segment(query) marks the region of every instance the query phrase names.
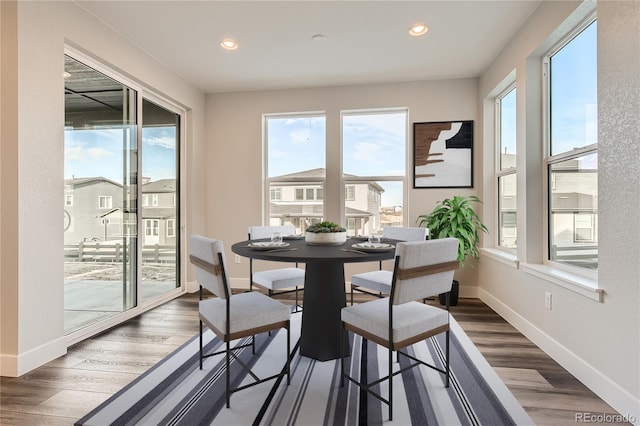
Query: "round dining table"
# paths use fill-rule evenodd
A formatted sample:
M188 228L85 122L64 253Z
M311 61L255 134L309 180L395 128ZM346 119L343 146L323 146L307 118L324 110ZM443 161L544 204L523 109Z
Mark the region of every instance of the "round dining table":
M309 245L302 239L285 239L286 247L268 250L252 248L251 243L269 241L266 239L241 241L232 245L231 249L233 253L244 257L262 260L281 262L305 263L305 275L300 346L300 354L321 361L336 359L341 357L341 309L346 306L344 263L371 262L393 259L395 255L394 244L400 241L385 239L381 242L391 244L390 249L370 252L346 250L358 250L351 246L362 241L351 238L344 245ZM342 347L347 355L349 348L346 337Z

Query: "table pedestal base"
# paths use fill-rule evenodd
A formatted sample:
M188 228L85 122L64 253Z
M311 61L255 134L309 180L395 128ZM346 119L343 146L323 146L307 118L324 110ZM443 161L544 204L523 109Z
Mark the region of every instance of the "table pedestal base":
M305 284L304 289L304 303L302 321L302 329L299 354L322 361L340 358L340 341L342 333L341 320L341 309L346 306L344 267L342 262L311 262L306 264ZM345 335L344 346L345 354L349 354L349 347L348 340Z

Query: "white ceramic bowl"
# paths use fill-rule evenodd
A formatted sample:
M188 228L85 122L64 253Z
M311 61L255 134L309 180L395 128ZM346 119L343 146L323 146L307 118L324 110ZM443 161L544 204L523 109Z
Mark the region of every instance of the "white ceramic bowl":
M321 233L317 233L305 232L305 240L307 244L314 245L341 245L345 243L347 235L346 231L344 232Z

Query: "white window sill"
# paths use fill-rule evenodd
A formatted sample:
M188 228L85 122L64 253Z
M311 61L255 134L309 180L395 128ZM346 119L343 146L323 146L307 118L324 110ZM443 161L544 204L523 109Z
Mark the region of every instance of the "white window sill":
M510 253L501 250L495 249L485 248L481 248L480 251L482 255L492 259L500 262L515 269L518 269L520 263L516 256Z
M526 264L522 263L522 269L527 273L570 290L598 302L602 302L604 290L598 287L598 281L568 272L550 267L550 266L538 264Z

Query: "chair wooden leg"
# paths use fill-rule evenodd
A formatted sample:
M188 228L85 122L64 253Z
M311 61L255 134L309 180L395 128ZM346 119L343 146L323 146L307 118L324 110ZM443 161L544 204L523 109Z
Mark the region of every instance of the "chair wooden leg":
M354 303L354 287L355 286L351 285L350 290L350 303L352 307Z
M199 322L199 369L202 370L203 366L203 335L202 337L203 331L203 324L201 320Z

